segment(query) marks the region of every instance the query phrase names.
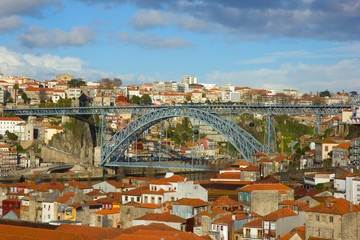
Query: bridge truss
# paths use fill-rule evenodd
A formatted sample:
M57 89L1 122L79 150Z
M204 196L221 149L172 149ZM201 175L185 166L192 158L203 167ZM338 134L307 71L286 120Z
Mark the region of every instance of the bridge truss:
M243 155L246 160L250 161L251 156L254 151L262 151L269 152L274 149L274 140L276 143L276 136L274 132L274 123L273 119L274 115L289 114L287 115L302 114L310 114L315 116L314 134L318 134L322 116L327 115L337 114L343 110L351 108L351 105L334 105L328 106L316 105L312 106L292 105L273 105L269 106L261 105L180 105L176 106L132 106L110 107L67 107L45 108L24 108L4 109L4 114L13 114L19 116L27 116L31 115L38 116L83 115L100 115L102 120L108 115L114 114L129 113L133 116L141 116L124 127L123 131L117 133L110 138L106 143L103 137L103 132L106 127L103 120L100 123L100 138L98 138L98 146L101 146L101 165L108 166L128 166L133 165L144 166L149 164L139 162L135 163L120 161L119 156L123 155L125 151L130 145L140 134L153 125L166 119L174 117L189 117L207 124L211 126L221 134ZM229 115L245 114L243 113L266 115L266 120L264 142L264 146L260 143L244 130L229 120L220 116ZM201 170L206 167L201 165L194 166L193 164L188 166L180 165L173 168L180 168L197 169ZM155 168L170 167L163 163L150 163Z
M156 111L153 111L140 117L126 125L126 126L116 133L107 141L101 145L101 156L100 165L106 166L110 166L118 162L130 145L133 142L146 130L155 124L163 120L176 117L185 117L194 119L204 123L210 126L226 138L247 161L251 162L251 158L254 153L264 151L263 145L251 135L235 123L224 118L216 114L199 109L193 108L171 107L173 108L163 108Z

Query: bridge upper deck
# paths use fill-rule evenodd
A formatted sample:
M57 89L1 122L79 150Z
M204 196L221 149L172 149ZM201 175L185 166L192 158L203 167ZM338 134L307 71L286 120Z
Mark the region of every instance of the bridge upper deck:
M47 116L64 115L80 115L103 114L115 114L122 113L143 114L163 108L193 108L200 109L219 114L236 114L243 113L266 114L310 114L325 115L336 114L340 112L344 109L350 109L351 105L313 105L309 106L297 105L238 105L231 105L209 105L203 104L205 105L182 105L160 106L124 106L102 107L67 107L45 108L7 108L3 109L4 113L8 114L12 113L18 116L39 116L43 115Z

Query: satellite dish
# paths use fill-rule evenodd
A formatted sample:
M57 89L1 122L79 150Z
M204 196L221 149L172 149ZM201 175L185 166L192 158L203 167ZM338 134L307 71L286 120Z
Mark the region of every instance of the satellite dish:
M249 125L250 127L254 127L254 123L252 122L250 122Z

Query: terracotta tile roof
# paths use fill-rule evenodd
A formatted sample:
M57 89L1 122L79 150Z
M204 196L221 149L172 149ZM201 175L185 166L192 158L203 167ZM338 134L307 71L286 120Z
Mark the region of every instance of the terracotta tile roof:
M286 235L281 236L279 240L288 240L292 238L295 234L299 234L297 235L303 240L305 240L305 226L301 227L294 228L291 232L290 230L290 232L285 234Z
M343 142L345 143L340 143L339 145L332 147L334 148L349 149L350 145L350 142Z
M249 212L248 215L251 215L256 218L261 218L264 217L260 215L255 212Z
M242 171L257 171L255 172L259 171L259 168L257 166L249 166L247 167L239 169Z
M341 179L345 180L347 176L348 177L355 177L360 175L360 174L352 173L347 173L349 172L345 173L337 177L334 178L337 179Z
M205 240L204 238L195 234L191 232L177 232L173 231L151 230L144 230L140 229L131 234L123 234L116 238L115 240L126 240L130 239L135 240L160 240L164 239L169 240Z
M253 156L268 156L266 154L261 152L256 152L258 153L254 153Z
M240 203L231 199L227 196L222 196L218 198L218 199L211 203L212 208L213 207L222 206L232 206L236 205L236 206L240 205Z
M148 225L139 225L131 227L130 227L126 229L121 230L121 234L129 234L134 233L139 230L152 230L169 231L180 232L180 231L165 224L161 223L152 223Z
M187 181L192 181L184 177L178 175L174 175L168 178L162 178L158 180L163 181L164 181L172 183Z
M38 239L47 240L54 240L52 239L63 240L69 239L76 240L88 240L95 239L91 237L83 235L83 233L75 232L66 232L54 230L37 228L29 227L16 226L6 225L0 225L0 239L23 239L34 240Z
M275 158L274 157L274 161L278 162L283 161L288 159L283 155L281 155L279 156Z
M266 158L262 158L258 160L259 163L268 162L272 162L270 159Z
M208 205L210 204L200 199L195 199L183 198L173 203L173 205L183 205L195 207L204 206Z
M105 181L109 184L115 187L116 188L134 188L134 186L130 184L127 183L117 182L113 180L107 180L109 181Z
M166 222L170 222L185 223L186 221L185 219L178 216L167 213L149 213L145 215L134 219L135 220L140 220L155 221Z
M264 178L260 178L260 179L254 182L255 183L279 183L281 182L272 175L268 175L268 176Z
M81 225L80 225L61 224L56 230L57 231L65 233L77 233L85 236L89 239L99 240L108 239L113 239L120 235L121 234L120 230L109 228L96 227Z
M154 204L150 203L142 203L144 204L139 204L138 207L145 208L153 208L151 209L161 208L161 205Z
M218 174L215 176L210 179L235 179L240 181L241 173L239 172L226 172L224 173Z
M355 212L360 211L360 206L356 205L353 205L348 201L344 199L340 198L336 199L335 197L334 199L330 199L314 207L306 211L311 212L326 213L331 214L342 215L348 213L352 211Z
M211 211L204 211L197 214L201 216L203 215L211 217L214 217L220 214L228 213L232 213L231 212L218 208L213 208L215 209L211 209Z
M0 117L0 121L21 121L25 122L26 121L18 117Z
M213 221L213 223L224 223L229 224L232 220L234 217L235 215L235 220L249 219L248 218L248 216L244 214L240 213L242 214L238 214L232 215L233 214L227 215L226 215Z
M149 184L156 185L171 185L171 184L165 181L156 180L152 180L152 182L151 180Z
M111 209L104 209L94 212L94 213L99 215L114 214L119 213L120 215L120 209L118 208L115 208Z
M266 221L275 221L280 218L291 216L293 216L297 215L296 213L289 208L287 207L280 209L273 212L265 216L264 216L263 220Z
M141 192L144 194L152 194L159 195L163 195L164 193L175 192L174 190L168 191L163 190L165 189L160 189L156 191L148 189L146 189Z
M262 221L264 221L260 218L244 224L243 227L254 228L262 228Z
M73 181L68 182L69 186L70 186L80 189L91 189L94 187L89 186L79 182L73 180Z
M63 196L58 198L55 202L62 203L64 203L71 199L71 198L75 196L75 193L73 192L69 192L63 195Z
M282 184L278 183L260 184L262 183L258 184L255 183L255 184L245 186L237 190L240 191L254 191L271 190L278 190L276 191L285 190L293 190L293 189Z

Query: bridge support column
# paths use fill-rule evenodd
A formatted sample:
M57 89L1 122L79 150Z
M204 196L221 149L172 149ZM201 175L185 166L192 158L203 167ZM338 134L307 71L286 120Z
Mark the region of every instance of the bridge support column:
M268 152L273 152L277 151L276 130L275 132L275 122L274 122L272 114L267 114L266 117L265 129L264 134L264 139L265 151Z
M316 114L315 116L314 127L313 131L313 135L318 136L319 136L320 132L320 127L322 116L320 114Z
M96 167L100 166L101 152L101 147L98 146L94 148L94 163L93 163L95 167Z

